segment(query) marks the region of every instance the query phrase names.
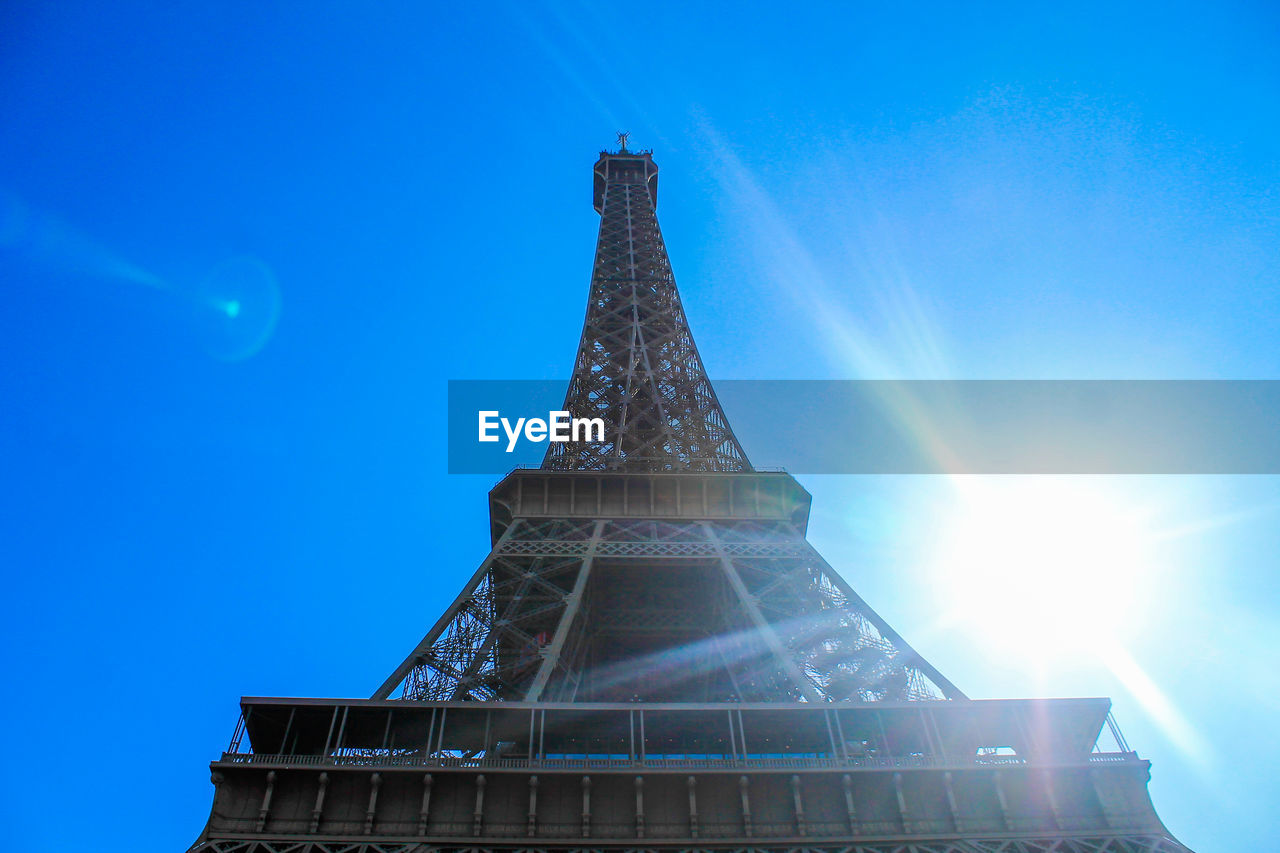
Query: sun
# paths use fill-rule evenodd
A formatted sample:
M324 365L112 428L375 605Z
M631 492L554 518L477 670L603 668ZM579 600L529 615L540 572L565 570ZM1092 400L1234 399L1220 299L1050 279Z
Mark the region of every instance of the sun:
M1122 641L1138 627L1139 613L1150 571L1150 535L1142 508L1126 502L1099 479L1027 477L1023 478L956 478L958 502L938 538L931 572L948 624L965 630L996 652L1041 663L1100 653Z

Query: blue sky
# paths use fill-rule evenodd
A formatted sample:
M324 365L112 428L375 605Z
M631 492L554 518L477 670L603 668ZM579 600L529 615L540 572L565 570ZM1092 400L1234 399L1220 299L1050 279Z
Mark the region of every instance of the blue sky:
M24 766L0 780L8 843L25 850L130 850L140 830L155 849L183 849L199 832L212 794L205 767L230 738L239 695L368 696L429 626L487 551L486 478L446 475L443 409L448 378L566 378L582 321L595 234L589 166L622 128L662 167L660 217L695 335L713 378L1280 378L1280 50L1280 16L1267 4L1139 4L753 7L749 4L170 4L7 2L0 16L0 274L8 306L0 315L1 562L7 576L5 714ZM970 696L1109 695L1131 744L1153 763L1152 794L1167 825L1199 853L1269 847L1278 763L1280 483L1266 477L1098 478L1049 485L950 478L806 477L816 503L810 539L876 608ZM1143 568L1092 571L1011 599L997 588L967 604L963 536L1013 508L1035 514L1041 497L1046 514L1078 520L998 556L1019 565L1055 562L1074 538L1140 548ZM1053 609L1043 589L1060 591L1108 641L1082 644L1048 611L1055 642L1026 644L1026 604ZM1129 525L1102 538L1088 524L1098 506Z

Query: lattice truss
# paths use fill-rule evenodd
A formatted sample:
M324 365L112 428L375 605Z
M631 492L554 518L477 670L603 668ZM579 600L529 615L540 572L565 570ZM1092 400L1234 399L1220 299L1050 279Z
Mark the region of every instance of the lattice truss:
M431 844L422 842L329 841L209 840L196 845L189 853L1191 853L1186 847L1168 837L1140 835L1108 835L1097 837L1042 839L1013 838L993 839L946 839L912 842L893 841L831 845L793 846L706 846L592 847L587 845L523 846L475 845L471 846Z
M451 608L374 696L425 700L604 701L888 701L954 699L960 693L916 653L840 578L792 525L779 522L708 523L699 521L518 519L512 523Z
M549 631L556 629L583 565L584 551L575 549L591 539L593 522L551 521L536 526L547 548L540 554L528 554L496 546L463 593L419 647L403 684L403 698L430 700L468 699L480 701L515 698L538 668Z
M555 469L652 471L656 470L739 471L751 468L723 413L705 371L686 320L657 221L648 178L655 166L640 158L604 159L606 178L593 278L584 328L564 408L575 417L604 419L605 442L550 443L543 467Z

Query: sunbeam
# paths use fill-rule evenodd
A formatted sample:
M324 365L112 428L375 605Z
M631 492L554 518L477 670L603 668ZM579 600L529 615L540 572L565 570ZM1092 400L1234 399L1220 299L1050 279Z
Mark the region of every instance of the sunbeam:
M795 227L784 216L779 206L705 115L697 115L697 127L706 147L704 156L715 166L709 170L735 208L751 212L750 229L759 237L755 244L768 254L761 259L772 278L813 322L817 323L828 348L839 364L861 378L945 377L949 373L939 334L918 294L907 280L901 266L887 259L881 247L867 239L860 241L861 250L855 253L851 249L853 234L846 234L846 252L858 257L856 276L831 282ZM865 319L851 312L850 305L864 306L869 296L880 312L881 325L893 331L893 350L877 344L867 330ZM851 290L863 295L852 299Z
M511 7L510 11L514 19L519 21L531 39L550 62L604 120L606 127L619 128L625 126L597 92L593 86L589 85L586 76L579 72L563 51L544 31L534 17L523 13L519 7Z
M1187 720L1168 697L1124 648L1117 643L1099 647L1099 654L1106 665L1130 694L1155 721L1160 728L1179 750L1203 769L1207 768L1210 762L1211 751L1203 738Z

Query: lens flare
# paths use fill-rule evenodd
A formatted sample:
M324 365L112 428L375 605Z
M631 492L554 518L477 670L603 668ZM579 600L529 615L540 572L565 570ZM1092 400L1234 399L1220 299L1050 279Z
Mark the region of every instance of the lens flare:
M245 360L260 351L273 334L281 308L281 295L273 272L263 261L249 256L235 257L218 264L194 289L179 277L168 280L119 255L57 216L32 209L15 195L0 188L0 253L78 277L139 285L167 294L189 308L191 320L206 350L215 357L229 361Z
M223 261L208 274L195 291L193 301L197 308L197 321L206 350L212 355L225 361L239 361L249 358L261 350L273 334L281 309L281 294L274 275L269 267L259 259L251 256L240 256Z

